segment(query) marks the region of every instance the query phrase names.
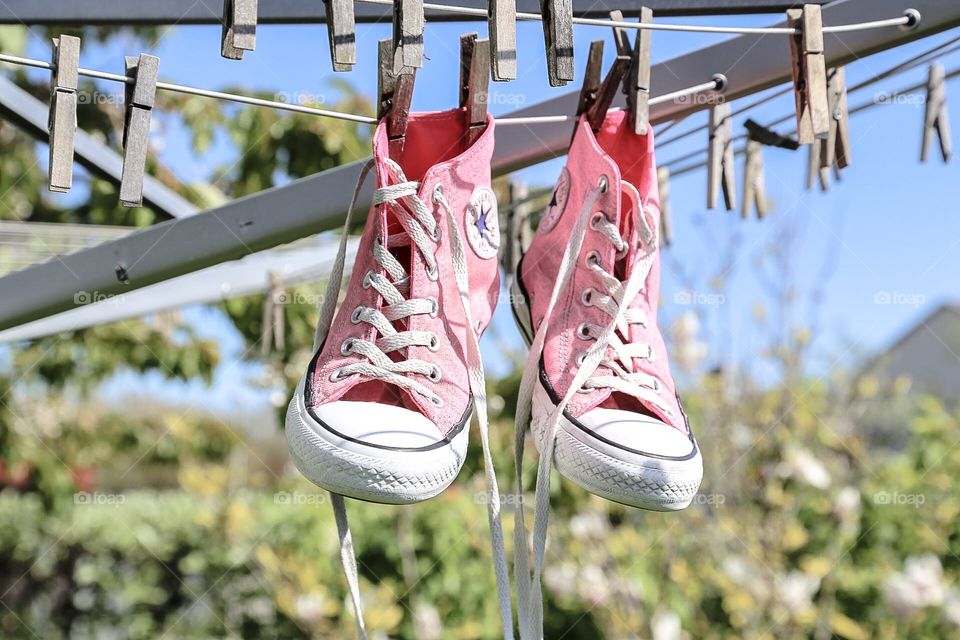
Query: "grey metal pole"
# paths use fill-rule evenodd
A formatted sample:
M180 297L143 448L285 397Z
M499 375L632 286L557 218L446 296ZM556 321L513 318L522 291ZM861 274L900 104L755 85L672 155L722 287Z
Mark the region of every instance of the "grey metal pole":
M339 226L350 200L350 188L359 176L362 160L237 200L203 214L162 223L117 240L0 278L0 330L72 308L77 291L93 292L100 296L122 293ZM723 72L729 80L728 101L787 81L792 77L788 46L782 37L743 35L654 66L651 81L660 96L709 79L713 73ZM845 65L858 58L960 25L960 4L934 0L842 0L823 8L825 24L848 24L872 15L893 16L912 6L923 14L921 24L911 31L896 28L825 35L825 54L828 66ZM565 153L570 139L570 123L502 126L498 131L492 171L499 176ZM574 113L577 99L576 90L509 115L524 116L548 113ZM651 122L657 124L710 106L689 100L658 104L650 110ZM368 204L371 191L369 184L360 202Z
M71 2L60 0L6 0L0 4L0 24L84 26L105 24L118 25L221 24L221 16L217 10L211 10L210 6L221 7L218 3L205 3L194 0L122 0L87 0ZM689 15L715 15L737 13L778 13L799 3L786 0L601 0L597 1L575 0L574 12L579 17L607 18L610 10L619 9L628 17L637 16L641 5L651 8L658 17ZM301 0L259 0L259 20L261 24L280 23L301 24L326 22L324 3ZM357 2L355 9L357 23L390 21L390 7L374 6ZM464 17L427 10L424 15L430 21L462 21ZM540 12L539 0L517 0L517 10L525 12ZM453 0L452 4L469 8L487 8L487 0ZM814 4L826 4L828 0L806 0Z

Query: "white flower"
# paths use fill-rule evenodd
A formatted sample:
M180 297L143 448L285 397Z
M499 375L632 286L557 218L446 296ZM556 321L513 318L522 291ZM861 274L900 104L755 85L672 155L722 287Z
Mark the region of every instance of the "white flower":
M777 599L794 615L802 613L812 608L812 598L820 586L820 579L798 570L794 570L776 584Z
M567 563L557 565L549 564L543 568L543 581L547 588L559 597L563 598L572 596L577 583L577 573L574 565Z
M942 568L939 558L931 553L921 556L913 556L906 559L903 572L891 575L885 582L883 591L886 601L897 614L903 617L918 609L943 604L947 592L942 580Z
M826 468L815 456L805 449L794 449L787 452L785 462L778 470L784 477L794 477L820 490L828 488L831 483L831 478Z
M839 520L844 521L854 518L859 512L861 502L861 498L859 490L851 486L847 486L839 490L834 507L834 514Z
M956 589L950 589L946 595L943 606L945 616L949 623L960 628L960 592Z
M413 622L415 633L415 637L425 640L438 640L441 636L443 630L442 621L436 608L428 604L418 604L415 608L413 614Z
M581 571L577 585L578 591L578 595L587 602L589 606L595 606L607 600L610 594L610 582L604 574L600 567L596 565L588 565Z
M609 530L609 524L604 515L598 512L584 512L573 516L570 520L569 528L572 536L579 540L590 538L600 538Z
M318 620L323 614L323 607L324 603L323 599L320 595L307 593L299 595L295 602L295 609L297 617L308 622Z
M675 612L659 610L655 613L651 622L651 632L652 640L680 640L682 631L681 622L679 617Z

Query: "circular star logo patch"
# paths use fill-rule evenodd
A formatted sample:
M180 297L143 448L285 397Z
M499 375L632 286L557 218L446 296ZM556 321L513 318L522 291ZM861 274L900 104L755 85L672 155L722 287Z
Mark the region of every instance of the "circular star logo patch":
M497 203L495 194L489 187L479 187L474 192L466 209L465 216L465 228L468 241L472 249L480 258L489 259L497 256L501 239L500 234Z
M540 219L539 232L546 233L553 229L558 222L566 206L569 194L570 186L570 175L568 170L565 166L563 171L555 187L548 205Z

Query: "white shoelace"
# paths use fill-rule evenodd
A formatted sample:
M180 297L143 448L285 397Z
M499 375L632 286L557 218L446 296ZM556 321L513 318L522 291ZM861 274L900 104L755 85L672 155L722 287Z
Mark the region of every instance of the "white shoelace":
M592 259L590 267L600 278L607 293L592 291L583 302L600 307L612 320L604 327L584 323L580 328L581 337L594 340L594 344L578 358L579 368L566 393L549 417L539 447L540 454L536 481L533 538L534 566L531 576L526 530L521 501L515 501L515 568L517 591L518 623L522 640L540 640L543 635L543 610L541 580L549 516L549 486L556 432L563 412L574 395L582 389L612 388L662 406L662 402L656 394L659 384L651 376L633 371L632 357L650 357L652 350L649 345L625 342L616 332L628 337L629 324L646 324L646 316L641 310L629 308L629 304L642 290L656 255L656 230L649 228L643 209L637 212L643 234L643 254L637 260L626 283L621 282ZM534 390L539 378L539 363L551 314L575 267L588 226L606 237L616 246L619 254L625 253L628 248L617 227L601 212L590 213L606 188L605 179L586 198L561 261L559 271L544 318L534 337L518 395L514 454L517 473L517 492L522 495L522 472L525 435L530 423ZM611 375L594 376L600 365L610 369ZM608 347L615 353L612 357L607 356Z
M374 258L393 280L373 272L366 274L363 286L373 286L387 303L379 310L360 307L350 318L355 322L365 322L375 327L382 337L374 342L351 338L341 348L362 355L370 361L339 368L338 377L357 374L400 386L422 395L435 404L443 401L424 384L406 377L404 373L419 373L434 381L439 381L439 369L433 364L417 360L393 361L385 354L415 345L436 348L437 335L428 332L398 331L391 325L393 321L421 313L437 314L437 301L430 299L409 299L409 277L401 264L377 239L374 246ZM489 429L485 380L477 335L467 330L467 364L472 397L481 438L488 493L488 514L498 598L505 637L513 638L512 604L500 509L500 494L489 446ZM419 183L407 181L399 165L387 158L387 162L399 183L376 189L374 196L375 205L395 205L391 209L424 259L429 277L438 278L439 268L434 253L440 234L440 227L428 208L418 196ZM374 164L371 159L363 168L353 195L319 317L314 346L315 351L324 343L332 321L342 283L348 235L357 199L362 186ZM343 496L331 494L340 542L341 559L356 616L359 638L366 639L356 559ZM438 183L433 192L433 202L444 210L451 242L452 264L467 327L473 327L470 305L467 261L459 226L444 196L442 186Z

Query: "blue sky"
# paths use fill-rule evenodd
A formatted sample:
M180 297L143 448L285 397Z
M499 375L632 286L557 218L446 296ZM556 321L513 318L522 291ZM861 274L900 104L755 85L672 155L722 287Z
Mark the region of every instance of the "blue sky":
M767 193L775 209L766 221L741 221L738 212L704 210L706 176L703 170L677 178L670 184L675 245L665 252L661 320L664 325L689 307L674 303L688 286L706 302L703 339L711 346L706 364L737 363L749 365L762 360L763 334L754 321L758 304L770 302L770 291L757 266L757 257L773 244L790 248L790 274L799 302L793 322L811 322L810 292L822 289L815 328L813 368L821 373L855 362L857 356L881 348L940 303L960 298L960 178L956 166L944 165L937 154L924 166L918 162L923 111L922 98L877 107L851 118L853 164L826 194L804 191L806 152L764 149ZM147 50L161 57L161 77L173 82L213 88L239 86L276 92L334 96L328 80L346 80L371 97L376 87L376 40L389 36L389 25L358 25L358 63L351 74L331 72L325 26L259 26L257 50L238 63L219 58L220 27L190 26L172 28ZM413 107L418 110L446 109L457 103L458 35L471 30L486 35L483 23L429 23L425 43L428 60L418 75ZM552 89L546 81L540 24L518 24L520 79L508 84L492 83L491 110L495 116L576 88ZM247 391L244 379L251 371L230 359L220 369L214 390L191 384L188 389L148 379L146 389L210 406L236 409L238 404L262 402L263 394ZM195 157L183 133L173 128L162 143L162 159L187 182L229 159L227 148L218 145L204 157ZM847 67L848 86L957 34L951 32L862 60ZM655 63L732 36L656 32L652 43ZM81 57L83 66L119 72L123 55L139 54L134 41L116 42L107 48L86 46ZM222 338L227 353L236 353L240 342L214 312L191 308L187 314L201 330ZM850 96L851 106L872 100L877 93L907 86L926 79L923 66ZM590 39L606 38L607 64L612 60L612 39L605 28L576 27L578 83ZM552 185L564 161L560 158L519 172L516 176L534 186ZM493 332L511 348L521 349L508 308L499 306ZM776 21L776 16L740 16L670 21L675 22L760 26ZM706 146L704 133L657 151L660 164ZM759 122L773 121L793 109L789 94L747 114ZM714 272L730 260L731 245L737 248L722 297L707 298ZM484 350L492 375L502 371L500 350L488 340ZM132 389L134 381L124 375L104 390L110 396ZM28 52L35 57L49 58L48 43L33 37ZM706 121L704 112L675 127L665 138ZM960 53L942 59L948 71L960 65ZM734 132L740 133L743 116L735 120ZM774 327L781 321L774 313L767 319ZM678 276L677 265L693 277ZM886 293L892 304L878 304ZM775 373L760 367L762 376ZM705 78L717 70L705 69Z

